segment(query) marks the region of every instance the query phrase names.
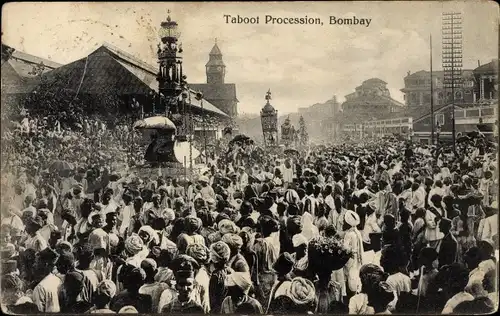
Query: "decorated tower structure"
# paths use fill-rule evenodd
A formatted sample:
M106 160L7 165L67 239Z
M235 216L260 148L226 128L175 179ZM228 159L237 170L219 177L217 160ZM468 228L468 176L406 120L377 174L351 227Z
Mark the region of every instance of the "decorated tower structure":
M278 111L274 109L274 107L270 103L271 98L272 100L271 94L270 89L266 94L266 104L262 109L260 114L264 141L264 147L276 147L278 144L278 124L277 120L278 116Z

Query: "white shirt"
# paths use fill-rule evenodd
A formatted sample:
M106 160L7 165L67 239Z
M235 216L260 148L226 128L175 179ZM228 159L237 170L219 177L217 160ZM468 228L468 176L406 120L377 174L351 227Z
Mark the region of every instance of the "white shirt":
M471 301L475 298L470 294L462 291L456 294L448 300L441 314L452 314L454 309L458 305L463 302L467 301Z
M363 293L359 293L350 298L349 303L349 314L352 315L370 314L374 314L374 311L372 307L368 306L368 298L367 294Z
M491 239L492 239L493 236L498 235L498 214L495 214L491 216L480 220L478 231L478 236L480 240Z
M37 306L39 311L43 313L56 313L60 312L59 295L59 290L63 283L63 276L59 276L52 273L50 273L34 288L33 293L33 301Z
M381 229L378 224L375 212L370 215L366 217L364 229L361 232L363 239L364 242L369 244L371 242L370 238L370 234L373 233L380 233Z
M128 205L123 208L122 222L120 226L119 233L122 237L124 234L126 229L130 226L130 222L132 217L134 213L134 209L132 205Z
M406 275L402 273L399 272L397 273L389 276L386 281L397 293L398 296L402 292L406 292L411 293L412 288L411 287L411 279Z
M286 168L284 164L281 167L281 169L283 177L283 181L286 183L292 183L293 181L293 167L287 168Z
M416 190L412 192L412 197L411 201L412 209L415 210L419 208L424 208L425 206L425 190L421 187Z

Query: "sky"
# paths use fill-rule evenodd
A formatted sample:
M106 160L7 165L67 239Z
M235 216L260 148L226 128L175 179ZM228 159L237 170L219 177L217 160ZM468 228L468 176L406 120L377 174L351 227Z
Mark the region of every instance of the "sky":
M463 23L463 69L471 69L498 57L498 5L491 1L471 1L427 2L376 2L210 3L190 2L136 3L131 2L113 3L9 3L2 6L2 42L19 50L64 64L83 58L106 41L152 65L156 66L156 46L159 41L158 30L169 9L172 19L179 23L183 48L184 70L190 83L206 83L205 65L216 37L226 65L225 83L236 83L239 113L257 114L265 103L265 93L270 89L273 97L272 104L281 114L295 112L299 108L326 101L336 95L339 102L365 80L375 77L385 80L394 99L404 102L400 89L404 87L404 77L410 72L429 69L429 35L433 37L433 63L435 71L441 68L441 12L461 12ZM320 17L324 25L266 25L263 20L265 15L276 17ZM370 26L329 25L329 16L344 18L371 18ZM224 14L233 16L260 17L260 24L226 24Z

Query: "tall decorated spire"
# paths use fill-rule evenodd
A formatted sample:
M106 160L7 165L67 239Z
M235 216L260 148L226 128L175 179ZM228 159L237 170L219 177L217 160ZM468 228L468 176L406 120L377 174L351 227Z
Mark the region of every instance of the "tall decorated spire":
M262 109L260 114L263 134L264 142L265 147L272 147L277 146L278 142L278 128L277 123L278 111L274 109L274 107L269 103L272 98L270 88L265 97L266 103Z
M209 54L209 59L206 65L207 83L210 84L224 84L225 70L226 66L225 65L222 58L222 53L217 43L217 39L216 39L213 47Z
M161 23L159 34L161 41L158 45L158 53L159 72L157 78L159 85L159 90L165 97L170 98L174 101L176 97L180 94L185 84L186 77L183 73L182 64L182 58L180 54L182 53L182 46L179 42L180 34L179 27L176 21L172 20L170 16L170 10L168 10L166 20Z

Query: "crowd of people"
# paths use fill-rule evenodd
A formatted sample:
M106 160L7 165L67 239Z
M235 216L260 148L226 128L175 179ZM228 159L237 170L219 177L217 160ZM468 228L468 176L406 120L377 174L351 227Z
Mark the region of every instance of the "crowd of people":
M142 148L134 146L126 127L108 129L84 122L79 129L59 128L57 123L31 125L29 121L3 136L9 143L2 161L1 274L2 310L15 314L48 313L154 313L268 314L311 313L376 314L405 313L446 314L491 313L498 307L497 273L498 267L498 159L497 148L479 138L460 144L455 154L443 145L439 149L403 141L377 140L318 146L291 155L261 151L256 156L254 146L238 145L209 158L209 165L188 182L168 175L151 176L129 171L130 160L142 157ZM68 162L54 165L53 160Z

